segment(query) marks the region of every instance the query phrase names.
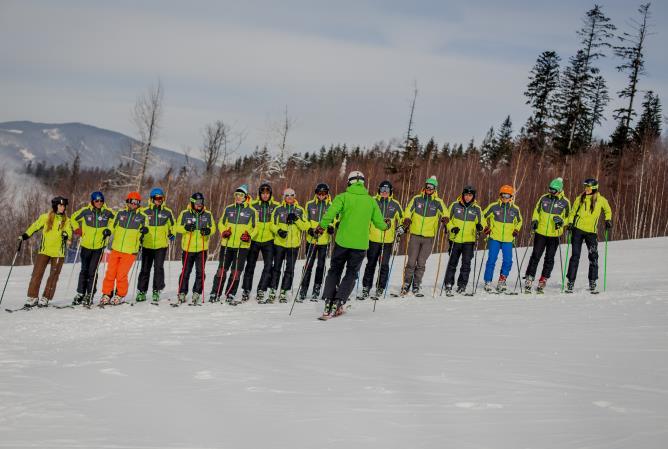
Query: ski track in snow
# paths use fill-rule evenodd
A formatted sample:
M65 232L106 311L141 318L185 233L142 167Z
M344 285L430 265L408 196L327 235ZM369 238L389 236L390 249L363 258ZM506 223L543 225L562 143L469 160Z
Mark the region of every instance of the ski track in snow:
M545 295L486 295L431 298L438 255L431 255L424 282L426 298L381 298L373 313L373 301L354 301L347 314L324 323L315 319L322 310L323 302L296 304L292 318L287 315L291 304L259 305L253 300L235 307L220 304L173 308L164 301L158 307L145 303L100 309L41 309L0 314L0 448L337 448L600 448L668 448L668 238L610 243L608 267L608 291L596 296L585 293L587 261L584 253L574 295L561 295L559 259ZM22 304L32 267L15 267L2 308L17 308ZM54 303L65 304L73 294L78 264L70 292L65 290L72 266L64 266ZM397 258L391 280L393 292L399 287L403 259ZM173 297L178 263L173 263L165 297ZM208 262L205 289L209 287L217 263ZM299 281L301 262L297 266L294 286ZM514 269L509 278L513 288L517 275ZM3 282L9 268L0 267ZM438 280L442 281L447 255Z

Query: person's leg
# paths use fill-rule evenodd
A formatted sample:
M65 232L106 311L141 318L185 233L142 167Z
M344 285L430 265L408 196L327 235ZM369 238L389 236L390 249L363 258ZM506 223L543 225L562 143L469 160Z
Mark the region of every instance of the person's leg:
M205 266L207 255L207 251L201 251L193 254L194 263L196 274L195 282L193 288L193 293L202 294L205 280Z
M115 285L117 276L118 269L120 262L120 253L114 250L112 250L108 258L107 266L105 275L102 286L102 291L103 295L111 296L114 290Z
M241 274L243 271L249 249L247 248L240 248L235 251L232 262L230 263L231 270L229 278L228 294L236 295L240 281Z
M193 267L195 263L195 260L199 253L191 253L184 251L182 253L182 264L183 262L182 273L179 279L179 293L187 294L189 290L189 280Z
M98 271L102 256L105 249L101 248L91 251L90 262L88 266L88 275L84 293L90 295L91 297L96 293L97 289L97 284L100 278L102 277ZM99 274L96 276L96 272Z
M149 282L151 270L154 261L155 255L156 250L147 248L142 248L141 259L141 269L138 278L137 289L141 292L146 292L148 289Z
M243 277L242 290L247 291L252 291L252 286L255 268L260 251L260 244L253 241L248 251L244 273Z
M234 250L227 250L226 247L221 247L219 254L219 262L212 284L211 288L210 295L214 295L217 298L223 296L224 290L224 285L226 274L228 267L227 262L228 258L227 256L228 252L232 252Z
M128 276L136 257L134 254L119 253L118 264L116 279L116 295L123 298L127 296L129 283L128 282Z
M360 268L365 256L365 250L350 249L346 249L346 271L337 290L336 298L339 302L339 304L344 304L349 298L355 286L359 273Z
M579 260L580 258L582 245L585 238L585 233L576 228L572 231L571 242L571 247L572 253L568 265L567 278L570 282L574 282L577 276L577 272L579 267Z
M90 266L92 263L94 250L87 249L82 247L80 251L80 258L81 264L77 287L77 293L83 295L88 292L88 288L89 282L92 282L92 279L89 280L90 272Z
M43 292L43 296L49 300L51 300L55 293L59 277L65 258L64 257L60 258L50 258L50 270L49 274L44 291Z
M545 237L546 241L545 252L545 257L542 274L541 276L545 278L545 279L549 279L555 263L555 256L560 244L560 237Z
M507 278L509 275L512 268L513 260L513 242L505 242L501 243L502 259L501 273L500 274Z
M291 290L294 276L294 272L296 261L298 254L298 248L287 248L286 255L286 264L281 286L281 290Z
M306 256L302 282L301 284L300 291L305 295L308 290L308 286L309 286L313 268L316 258L316 253L317 245L309 243L307 243L305 248L305 252Z
M495 266L498 256L500 250L502 245L501 242L490 238L487 245L488 250L487 257L487 261L485 267L484 278L484 282L488 283L492 282L494 271Z
M31 279L29 283L27 295L30 298L38 298L42 279L48 263L50 258L42 254L38 254L34 260L34 264Z
M408 288L413 282L415 269L417 264L417 260L421 244L420 237L415 235L409 235L410 240L408 244L406 259L406 264L404 272L403 287L401 288Z
M154 264L153 290L162 291L165 287L165 282L164 263L168 252L168 248L155 249L153 262Z
M525 277L528 278L534 279L536 275L538 265L541 258L545 249L547 241L546 237L540 234L534 234L534 239L532 251L525 273ZM544 267L545 269L545 262Z
M336 244L335 245L330 261L330 267L327 273L322 297L326 300L332 300L336 298L337 289L346 261L346 250Z
M274 251L273 266L271 280L270 284L270 288L276 290L278 286L281 274L281 270L283 269L283 261L286 256L286 248L281 246L275 245Z
M392 255L392 251L393 243L384 243L381 253L381 262L380 275L377 281L377 288L386 289L388 280L389 269L390 261Z
M362 282L363 287L367 289L371 289L373 284L373 280L374 274L376 267L382 248L382 244L375 242L369 242L369 247L366 253L367 261Z
M324 276L326 257L327 253L328 245L317 245L316 248L317 268L316 269L314 283L314 288L317 284L319 286L322 284Z
M413 284L414 288L421 286L426 267L426 262L431 253L433 246L434 242L434 238L420 237L420 241L421 240L416 263L416 267L414 273L414 279Z
M474 243L462 243L462 262L458 279L457 284L459 288L466 288L468 282L471 269L471 261L474 256Z
M589 268L588 273L588 278L590 282L595 282L598 278L598 258L598 246L597 235L594 233L587 233L584 238L588 249Z
M452 245L445 275L444 286L453 286L454 282L456 270L460 257L462 253L462 244L458 243L452 243Z
M262 245L261 250L263 262L263 268L260 279L257 289L259 291L265 291L270 284L272 276L273 270L273 261L275 257L275 246L273 242L268 242Z

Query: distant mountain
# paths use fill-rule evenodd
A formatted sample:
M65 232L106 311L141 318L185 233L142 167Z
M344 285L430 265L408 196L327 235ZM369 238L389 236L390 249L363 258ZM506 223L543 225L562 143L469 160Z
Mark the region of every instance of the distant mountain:
M82 167L114 168L126 160L121 156L127 155L129 147L138 143L135 139L120 133L80 123L50 124L21 121L0 123L0 158L2 165L23 166L32 160L33 165L41 161L49 165L56 165L72 162L74 152L79 151ZM150 173L164 172L170 167L178 168L185 165L185 156L180 153L154 146L151 153L153 157ZM190 158L191 163L198 165L202 163L199 159Z

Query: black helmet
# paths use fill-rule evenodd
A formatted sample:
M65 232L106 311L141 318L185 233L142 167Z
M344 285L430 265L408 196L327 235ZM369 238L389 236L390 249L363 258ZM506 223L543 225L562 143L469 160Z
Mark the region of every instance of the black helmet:
M384 180L379 184L378 188L378 192L379 194L385 189L389 189L389 194L392 195L393 193L393 187L392 183L388 180Z
M330 189L328 185L325 183L319 183L315 188L315 194L317 194L321 192L325 192L325 193L329 194Z
M591 187L593 191L599 190L598 189L599 184L597 179L593 178L587 178L589 179L585 179L583 183L585 187Z
M56 196L58 197L54 197L51 201L53 213L57 212L57 206L63 204L61 205L67 206L68 204L68 199L60 196Z
M272 188L270 184L265 182L260 185L258 189L258 195L261 195L264 191L268 191L271 197L273 194Z
M197 204L204 205L204 196L201 192L196 192L192 194L190 198L190 202L193 204Z
M472 194L475 199L476 191L475 186L467 185L463 188L462 195L468 194Z

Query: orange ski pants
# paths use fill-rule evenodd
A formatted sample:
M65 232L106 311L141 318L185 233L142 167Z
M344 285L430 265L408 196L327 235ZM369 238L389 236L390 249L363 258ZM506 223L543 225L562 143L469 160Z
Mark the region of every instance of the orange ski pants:
M112 251L108 258L108 263L102 287L102 293L111 296L115 284L116 290L116 295L123 297L127 296L128 288L128 275L137 255L124 253L113 250Z

